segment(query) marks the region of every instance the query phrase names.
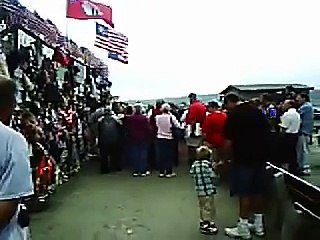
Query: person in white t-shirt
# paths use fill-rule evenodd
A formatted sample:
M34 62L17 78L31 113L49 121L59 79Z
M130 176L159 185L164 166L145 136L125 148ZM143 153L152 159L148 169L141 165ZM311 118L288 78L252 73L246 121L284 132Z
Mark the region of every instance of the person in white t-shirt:
M291 173L296 174L298 170L297 152L296 148L298 140L298 133L300 128L301 122L300 116L297 110L295 101L291 100L286 100L283 105L283 109L285 112L281 117L281 123L279 124L282 129L282 156L283 162Z
M26 227L20 222L18 222L18 216L22 199L33 194L33 186L29 158L27 141L22 135L6 125L9 121L15 107L15 98L16 88L15 84L6 77L0 76L0 159L0 240L22 240L26 239Z

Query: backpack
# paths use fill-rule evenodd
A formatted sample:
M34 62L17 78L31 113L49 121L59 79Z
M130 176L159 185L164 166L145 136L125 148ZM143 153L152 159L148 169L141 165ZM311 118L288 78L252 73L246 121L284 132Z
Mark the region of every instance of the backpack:
M100 117L98 120L98 135L99 143L104 144L114 144L120 141L120 137L119 126L118 122L111 116L113 115L107 115Z

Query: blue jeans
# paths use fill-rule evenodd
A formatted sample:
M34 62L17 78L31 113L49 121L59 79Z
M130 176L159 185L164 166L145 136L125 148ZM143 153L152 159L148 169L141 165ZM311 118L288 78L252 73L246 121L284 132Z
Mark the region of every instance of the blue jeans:
M148 149L148 144L144 142L137 142L133 143L130 143L128 147L129 147L130 151L129 152L131 160L132 165L134 172L141 173L145 173L147 169L147 165Z
M308 152L308 144L309 136L305 135L299 135L298 141L297 144L297 157L299 168L300 170L304 170L307 166L307 163L306 156Z
M161 139L157 138L155 142L155 149L156 159L160 173L162 173L166 172L167 174L171 174L174 163L175 157L175 146L176 148L175 140L171 139Z

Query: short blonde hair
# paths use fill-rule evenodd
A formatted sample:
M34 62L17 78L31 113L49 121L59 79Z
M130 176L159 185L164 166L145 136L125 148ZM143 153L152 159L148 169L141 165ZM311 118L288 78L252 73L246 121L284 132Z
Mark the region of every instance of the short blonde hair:
M198 160L205 159L211 159L212 151L209 147L205 146L201 146L197 148L196 151L196 157Z

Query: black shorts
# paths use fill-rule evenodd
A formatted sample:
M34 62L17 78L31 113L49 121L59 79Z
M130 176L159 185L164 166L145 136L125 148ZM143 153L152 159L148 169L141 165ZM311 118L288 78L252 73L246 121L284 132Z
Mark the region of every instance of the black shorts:
M251 196L264 195L268 194L269 187L271 182L271 178L270 178L265 165L247 165L236 163L232 163L230 171L230 190L231 196L247 197Z

